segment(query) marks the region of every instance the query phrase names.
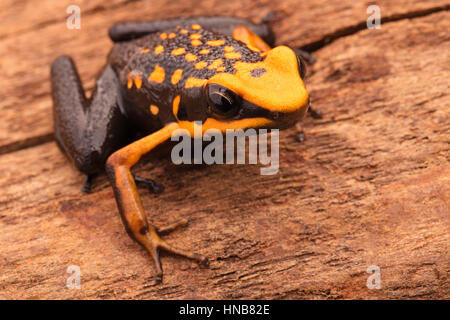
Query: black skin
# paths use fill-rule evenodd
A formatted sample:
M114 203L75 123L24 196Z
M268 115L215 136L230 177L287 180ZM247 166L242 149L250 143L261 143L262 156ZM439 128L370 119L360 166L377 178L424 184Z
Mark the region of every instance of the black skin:
M91 98L87 99L74 63L69 56L61 56L52 63L51 72L52 93L54 105L53 111L55 136L58 145L76 167L87 176L86 181L81 190L85 193L90 192L93 178L99 173L104 171L104 166L107 158L115 151L129 144L137 134L137 128L143 129L139 124L136 126L133 120L140 121L141 116L136 109L132 115L128 113L129 107L133 103L123 96L116 69L108 63L100 73ZM110 38L117 43L121 43L183 24L197 23L210 30L230 36L234 28L241 25L245 25L270 45L274 44L274 36L266 18L261 24L253 24L247 20L231 17L193 17L185 18L137 22L118 23L112 26L109 31ZM149 179L136 179L139 184L147 186L151 192L157 193L161 192L162 186ZM314 58L302 50L294 49L297 54L310 64L315 62ZM320 112L309 108L308 112L315 118L321 118ZM143 128L147 135L150 128ZM119 54L127 52L123 52L118 48Z

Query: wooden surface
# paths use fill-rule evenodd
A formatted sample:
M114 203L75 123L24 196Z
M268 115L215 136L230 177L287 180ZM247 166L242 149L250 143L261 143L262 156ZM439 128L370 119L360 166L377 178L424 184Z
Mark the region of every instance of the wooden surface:
M381 30L364 29L368 1L182 1L113 1L107 6L101 1L47 1L38 6L29 1L2 1L0 13L0 110L2 114L0 125L0 228L0 298L53 299L65 298L178 299L190 298L353 299L450 298L449 272L450 126L449 108L450 48L450 5L448 1L378 1L384 21ZM209 14L228 14L258 20L270 11L275 13L277 42L313 49L318 61L309 71L307 85L314 106L325 112L322 120L306 119L303 124L308 139L303 143L296 142L294 128L280 133L280 173L273 176L261 176L257 165L195 167L177 167L167 159L156 159L135 168L142 176L151 177L165 185L166 193L156 196L141 189L142 200L152 222L160 226L186 217L190 225L165 237L168 242L189 249L193 249L211 258L211 268L201 268L194 262L163 254L164 284L153 283L154 268L146 252L128 237L121 223L111 189L105 176L98 179L90 196L79 192L84 177L71 167L52 140L51 103L48 76L50 62L62 53L74 56L86 88L90 89L111 45L106 35L108 26L115 21ZM81 30L66 30L66 6L79 3L82 11ZM69 265L81 266L81 290L70 290L65 287ZM371 264L381 268L381 289L367 289L367 270Z

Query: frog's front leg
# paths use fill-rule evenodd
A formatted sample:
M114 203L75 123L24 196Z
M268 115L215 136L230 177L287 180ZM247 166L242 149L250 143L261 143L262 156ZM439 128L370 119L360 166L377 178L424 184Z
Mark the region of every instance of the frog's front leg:
M160 144L169 139L174 131L180 127L175 123L170 123L158 131L131 144L113 153L107 160L106 169L114 190L115 196L123 222L129 234L149 252L155 262L157 273L156 278L158 282L162 280L162 269L159 254L160 249L192 259L196 260L208 266L208 259L198 254L178 249L170 246L158 236L158 231L163 232L173 230L176 226L185 224L185 221L159 230L147 222L147 217L138 194L135 181L130 171L131 167L138 162L140 158Z
M122 102L120 92L120 83L113 69L108 65L103 69L94 89L91 99L87 99L74 63L69 56L61 56L52 63L51 70L51 76L55 138L60 148L81 172L85 173L88 177L86 181L88 186L95 174L103 171L107 157L116 150L125 145L131 131L126 117L122 112L120 106Z
M53 99L53 111L55 138L58 145L76 167L87 176L82 189L83 193L89 193L91 188L93 178L103 171L106 160L111 153L123 147L134 133L126 117L121 110L122 99L121 95L120 82L112 68L108 65L103 69L94 89L91 99L86 98L75 64L69 56L60 56L52 63L51 70L52 95ZM135 177L136 181L146 185L154 194L163 192L163 187L152 180Z
M219 16L196 16L192 17L167 19L162 19L150 21L135 21L118 23L113 25L109 30L109 35L112 41L116 42L129 40L138 38L149 34L158 32L173 28L183 25L183 26L195 24L201 25L203 28L211 30L221 34L231 36L235 28L239 26L245 26L251 30L266 42L272 46L274 42L274 35L266 20L259 23L253 23L250 21L245 19L233 17Z

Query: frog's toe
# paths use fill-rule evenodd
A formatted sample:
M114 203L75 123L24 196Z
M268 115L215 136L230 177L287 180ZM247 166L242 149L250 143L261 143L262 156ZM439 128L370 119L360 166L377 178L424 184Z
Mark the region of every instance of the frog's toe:
M186 219L182 219L180 220L167 226L159 228L156 228L156 232L160 235L168 234L169 233L179 228L179 227L183 227L187 225L188 224L188 220Z
M169 245L164 241L161 240L161 242L159 245L160 248L163 249L168 252L181 256L185 257L192 260L195 260L205 267L209 267L209 259L206 257L202 255L185 250L180 249L173 247Z
M167 252L181 256L196 261L202 265L207 267L209 266L209 262L208 258L196 253L187 250L183 250L172 246L167 243L161 239L158 233L170 232L180 226L186 225L187 220L180 220L179 222L175 223L164 228L160 228L153 231L148 232L143 235L143 240L141 237L140 242L147 250L151 256L154 261L156 269L156 275L155 280L158 284L162 281L163 277L163 272L161 263L160 258L160 250L164 250ZM157 233L153 232L157 230Z
M92 186L93 180L96 176L96 174L87 174L85 180L85 181L81 189L81 191L83 194L87 194L91 193L92 189Z
M323 118L323 114L321 110L309 107L308 109L308 113L310 114L312 118L316 119L320 119Z
M163 192L164 192L164 187L163 185L156 182L154 180L133 175L134 179L137 185L138 184L143 185L149 189L149 191L155 194L159 194Z

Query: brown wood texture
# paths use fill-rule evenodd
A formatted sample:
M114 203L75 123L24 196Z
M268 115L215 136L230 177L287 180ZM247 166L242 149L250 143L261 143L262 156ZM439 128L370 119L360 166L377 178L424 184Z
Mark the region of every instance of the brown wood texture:
M450 46L450 15L448 1L379 1L384 22L380 31L363 28L368 1L151 1L112 1L108 6L99 1L47 1L39 5L30 1L2 1L0 13L0 110L2 114L0 125L0 266L0 298L53 299L65 298L176 299L192 298L353 299L450 298L449 272L450 124L449 110ZM182 167L173 165L168 158L157 158L137 166L136 172L165 184L166 192L157 196L140 189L142 200L152 222L160 226L186 217L191 224L165 237L169 243L200 252L211 259L211 268L204 268L182 258L163 254L164 282L158 286L153 280L155 270L147 253L128 237L119 218L112 191L105 176L99 178L91 195L81 195L80 190L84 177L66 161L52 140L51 103L48 76L50 62L62 53L74 56L86 88L92 88L97 73L112 45L105 34L109 25L115 21L209 14L226 14L258 20L270 11L274 12L277 42L314 49L318 61L309 71L307 83L313 105L324 112L323 120L304 119L303 125L308 140L297 143L295 127L280 133L280 172L275 176L261 176L257 165ZM81 5L82 30L66 30L66 8L69 4ZM81 290L66 289L67 269L71 264L81 267ZM366 285L369 265L378 265L381 271L381 289L368 289Z

